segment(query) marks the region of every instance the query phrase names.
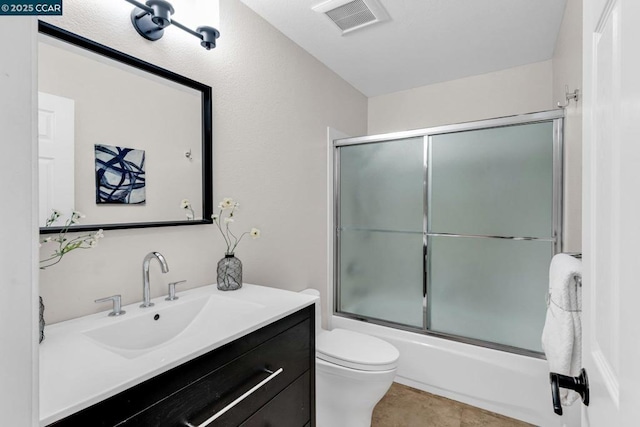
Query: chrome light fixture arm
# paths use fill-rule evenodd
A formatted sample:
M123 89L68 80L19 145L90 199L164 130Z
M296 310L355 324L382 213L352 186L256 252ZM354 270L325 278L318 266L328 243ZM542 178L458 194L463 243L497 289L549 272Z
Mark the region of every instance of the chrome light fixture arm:
M136 6L131 13L131 20L132 24L138 33L146 39L153 41L160 39L164 33L164 28L173 25L188 33L193 35L201 40L201 44L205 49L209 50L216 47L216 40L220 35L218 30L209 26L200 26L194 31L170 17L175 11L172 5L168 1L162 0L149 0L144 4L135 0L124 0Z

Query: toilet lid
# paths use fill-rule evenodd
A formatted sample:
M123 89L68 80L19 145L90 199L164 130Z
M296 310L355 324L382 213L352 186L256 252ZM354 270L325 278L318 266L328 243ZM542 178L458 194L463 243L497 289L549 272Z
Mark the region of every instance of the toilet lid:
M316 353L318 358L338 365L359 370L374 371L390 370L396 368L399 352L394 346L376 337L342 329L336 329L323 332L316 337Z

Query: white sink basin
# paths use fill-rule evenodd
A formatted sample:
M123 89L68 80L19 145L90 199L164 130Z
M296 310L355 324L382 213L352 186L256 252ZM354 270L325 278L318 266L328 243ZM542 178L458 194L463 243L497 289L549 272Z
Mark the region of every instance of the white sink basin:
M105 348L126 358L135 358L169 342L180 335L202 333L203 327L189 328L197 318L199 325L205 324L208 317L212 322L209 327L226 323L220 319L230 319L264 307L259 304L220 296L206 295L198 298L184 301L178 300L170 302L165 302L157 307L153 307L136 309L127 307L127 313L121 317L114 319L115 323L84 331L84 335L88 337Z
M163 296L152 299L156 306L141 309L139 302L125 306L126 314L118 317L108 317L106 311L46 326L46 339L39 345L40 381L40 425L45 426L92 405L246 335L313 303L318 298L308 295L244 283L241 289L231 292L224 292L211 285L179 292L179 300L166 302Z

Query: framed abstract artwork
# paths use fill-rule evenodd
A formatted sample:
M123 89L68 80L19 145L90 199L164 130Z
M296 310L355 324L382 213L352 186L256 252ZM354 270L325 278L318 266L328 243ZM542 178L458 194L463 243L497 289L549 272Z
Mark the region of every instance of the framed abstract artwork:
M96 204L144 204L146 200L145 151L136 149L97 144L95 144L95 164Z

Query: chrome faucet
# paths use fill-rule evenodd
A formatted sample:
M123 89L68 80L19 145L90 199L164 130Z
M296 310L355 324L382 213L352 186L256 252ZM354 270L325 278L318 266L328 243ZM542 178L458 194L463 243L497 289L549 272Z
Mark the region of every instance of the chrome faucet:
M167 263L163 255L158 252L153 251L146 255L143 261L143 303L139 306L144 308L153 306L154 304L150 302L150 292L149 269L150 261L155 258L159 261L163 273L167 273L169 270Z

